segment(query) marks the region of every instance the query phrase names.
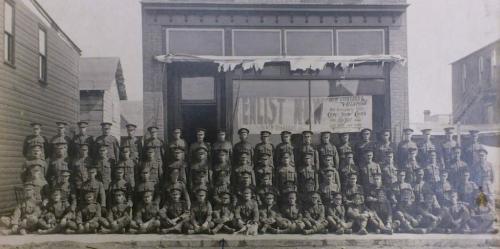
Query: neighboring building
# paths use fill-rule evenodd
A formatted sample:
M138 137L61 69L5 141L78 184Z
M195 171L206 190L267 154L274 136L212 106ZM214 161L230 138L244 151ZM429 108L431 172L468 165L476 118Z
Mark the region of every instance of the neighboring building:
M127 99L126 89L124 83L124 79L120 59L115 57L89 57L80 59L80 120L89 122L88 134L95 136L101 135L100 123L107 122L112 123L111 134L119 139L120 135L120 123L121 125L120 101Z
M143 116L142 114L143 110L142 101L132 100L126 101L121 101L120 105L121 111L121 136L126 136L127 132L126 125L130 123L138 126L135 133L136 136L142 137L144 133L143 126Z
M500 122L500 103L498 97L500 90L500 68L498 65L500 58L500 39L452 63L452 89L453 111L453 122L464 124L496 124Z
M20 175L24 158L22 154L23 141L26 135L32 134L30 123L37 122L44 124L42 136L50 137L56 134L56 121L64 121L74 125L78 119L78 103L79 99L78 80L79 59L81 51L50 17L46 11L35 0L0 0L0 28L3 32L0 41L0 104L0 173L0 214L12 209L16 205L14 187L21 185Z
M195 138L193 129L202 126L208 130L208 140L213 142L216 129L226 129L233 139L237 130L242 127L250 128L250 140L255 141L260 130L267 129L273 132L272 141L277 143L279 131L287 129L296 134L308 129L318 132L323 130L356 132L365 127L372 128L377 131L387 128L397 131L395 135L399 139L401 129L408 126L408 93L407 66L403 62L407 55L406 0L320 0L314 1L292 0L185 0L142 0L143 76L144 126L157 125L165 134L175 127L184 127L186 139L191 143ZM349 105L344 113L351 116L343 117L338 103ZM336 121L324 122L324 118L329 118Z

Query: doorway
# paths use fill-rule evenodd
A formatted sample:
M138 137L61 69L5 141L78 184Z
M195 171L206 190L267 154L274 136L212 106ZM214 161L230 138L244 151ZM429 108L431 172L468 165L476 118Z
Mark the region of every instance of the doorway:
M217 110L216 105L209 105L183 104L181 108L182 117L183 123L184 137L187 142L192 143L196 141L196 128L203 128L207 130L206 135L206 141L211 142L215 141L215 137L217 128Z

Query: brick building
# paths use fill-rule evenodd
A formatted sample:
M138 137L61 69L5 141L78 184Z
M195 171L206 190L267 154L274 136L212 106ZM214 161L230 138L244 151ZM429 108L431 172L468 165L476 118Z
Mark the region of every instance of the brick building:
M500 91L500 68L497 63L500 59L500 39L452 63L452 81L453 123L469 124L496 124L500 122L500 103L497 96Z
M157 125L165 134L175 127L183 127L188 141L194 140L194 127L205 127L212 135L216 129L226 129L233 138L238 128L249 127L252 141L262 129L272 130L274 143L278 140L278 132L286 129L296 133L309 129L317 132L325 130L336 132L356 132L365 127L377 130L392 128L398 138L400 129L408 126L408 88L406 58L407 53L406 22L406 0L324 0L310 1L288 0L217 0L204 1L198 0L142 0L144 126ZM214 141L211 134L208 139Z

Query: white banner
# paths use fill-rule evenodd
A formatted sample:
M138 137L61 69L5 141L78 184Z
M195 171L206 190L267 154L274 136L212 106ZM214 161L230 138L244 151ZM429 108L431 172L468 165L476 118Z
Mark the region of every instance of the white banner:
M313 111L311 117L309 114L309 99L305 97L252 97L240 97L238 100L238 107L235 119L235 123L237 128L247 127L252 134L256 134L263 130L268 130L275 134L285 130L297 133L310 129L310 116L312 119L312 130L317 132L321 131L344 132L357 132L364 128L372 128L372 96L317 97L311 98L311 104Z

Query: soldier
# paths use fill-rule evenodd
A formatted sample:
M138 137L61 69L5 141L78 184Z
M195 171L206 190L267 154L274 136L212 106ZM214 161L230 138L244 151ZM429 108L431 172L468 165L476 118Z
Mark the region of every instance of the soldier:
M422 130L421 130L423 138L422 142L418 144L418 152L417 161L422 165L426 165L430 162L427 161L430 159L430 154L432 151L436 152L436 147L432 141L431 138L431 129L424 129Z
M469 171L466 170L462 172L461 182L458 182L456 190L458 192L459 200L468 205L473 205L476 197L479 192L478 191L478 187L475 182L471 181L470 179L470 175Z
M489 233L494 234L498 233L498 229L495 226L496 216L494 207L492 205L488 205L487 199L483 199L487 201L481 201L480 197L476 200L476 204L473 209L471 207L470 213L471 217L469 221L469 225L473 233ZM483 192L483 197L486 198Z
M34 185L30 183L24 183L24 197L22 201L18 204L13 213L11 217L1 217L0 220L5 227L9 229L2 232L7 235L10 234L18 234L25 235L29 232L35 231L37 227L39 217L41 213L35 194L36 189Z
M226 140L226 131L224 130L218 130L217 135L217 139L216 141L213 145L213 150L214 154L217 154L217 151L224 150L227 152L228 156L228 158L230 164L233 157L233 146L231 142ZM217 155L213 155L212 159L213 158L216 158Z
M239 128L238 133L240 141L234 145L233 151L234 153L233 161L234 163L238 162L242 153L246 153L250 156L249 157L250 162L253 162L254 158L253 153L254 153L254 149L252 145L247 141L248 139L249 130L246 128Z
M410 151L415 151L415 156L417 155L418 151L418 147L416 143L412 141L413 129L407 128L403 130L403 136L402 140L398 145L397 157L398 161L398 165L401 167L405 165L406 165L409 160L410 155ZM407 176L409 177L408 173Z
M345 158L341 163L340 169L339 172L342 185L342 187L346 186L348 178L352 174L360 175L360 171L354 160L354 154L351 150L351 152L346 152L344 156Z
M374 153L374 161L380 164L382 164L388 152L390 151L392 152L396 150L396 146L391 142L391 131L390 129L386 129L381 132L380 136L381 140L376 146Z
M397 180L397 168L394 164L394 152L389 150L388 150L384 156L383 160L382 158L382 163L380 164L382 173L382 181L384 186L388 186L389 187L393 185Z
M283 194L283 191L289 187L290 186L297 186L297 174L294 166L292 166L290 159L290 154L286 153L282 155L282 160L280 164L277 169L276 176L276 186L279 191Z
M315 169L313 163L313 153L305 153L302 158L303 158L303 165L298 169L297 176L298 183L299 189L299 196L302 200L306 200L311 192L316 192L319 188L318 173Z
M391 187L391 202L393 207L397 207L397 204L401 198L401 194L403 190L407 189L411 190L412 195L413 193L411 184L407 183L406 180L406 171L404 170L398 170L397 175L397 180Z
M109 199L107 203L113 203L113 199L111 199L111 193L112 193L117 189L121 190L125 195L126 200L129 207L133 207L133 192L134 188L132 186L127 180L125 177L125 168L120 166L117 166L114 170L114 176L112 181L109 186L109 188L107 192L109 197Z
M190 165L189 174L191 180L190 187L191 191L195 189L196 185L193 180L196 178L200 178L203 179L203 184L210 186L212 182L212 168L209 161L208 156L209 151L207 147L203 146L198 146L196 150L192 153L195 153Z
M41 154L42 152L41 159L45 159L50 156L49 155L49 146L47 138L43 136L41 136L41 131L42 125L39 123L35 122L30 124L32 128L33 134L26 136L23 143L23 156L29 160L32 156L29 149L31 149L33 145L39 145L41 148Z
M449 166L451 161L453 158L453 148L458 146L458 143L454 140L453 135L454 137L454 128L452 127L448 127L444 129L445 131L445 142L441 143L439 148L441 156L442 163L447 167Z
M256 185L259 186L263 185L263 180L265 175L270 175L271 179L271 183L274 182L274 175L275 169L272 163L270 155L264 154L262 154L260 158L261 159L258 159L255 165Z
M72 147L67 147L71 145L71 138L67 136L66 137L65 131L68 124L65 122L56 122L57 128L57 134L50 139L49 143L50 157L52 157L55 155L56 147L60 144L65 144L66 148L65 149L66 154L64 154L64 158L68 157L68 154L71 158L73 152L69 151Z
M361 141L356 144L354 148L354 153L355 157L354 157L357 164L361 164L363 156L365 150L369 150L373 151L375 148L375 143L371 141L371 137L372 131L371 129L365 128L360 131L361 137Z
M182 233L187 224L190 220L190 205L185 201L187 200L182 200L183 191L185 190L185 186L182 182L178 182L171 185L169 185L167 189L168 193L168 198L160 211L161 231L163 234L172 233Z
M329 167L325 169L324 169L322 173L324 177L324 179L321 183L319 187L319 193L322 198L324 205L325 205L329 206L333 201L333 199L336 194L341 192L341 184L338 177L338 173L334 167Z
M92 160L90 156L89 155L89 145L87 144L80 144L79 147L79 151L77 157L72 161L71 165L72 177L72 181L75 185L76 191L80 191L84 182L88 181L88 174L87 169L91 164L92 166Z
M291 135L292 133L288 131L282 131L280 135L281 135L281 140L282 142L276 146L274 158L274 165L278 165L281 161L282 157L284 153L288 153L292 156L291 159L293 165L295 161L293 155L295 150L291 142Z
M374 174L374 183L367 193L366 198L367 207L372 211L376 213L378 217L382 220L385 227L387 233L392 234L393 230L392 229L392 205L389 198L391 195L390 190L383 186L382 178L381 174Z
M155 184L159 184L162 179L163 175L163 164L161 159L156 156L156 152L158 151L158 148L152 147L148 147L147 146L144 160L141 163L141 168L149 168L150 170L150 181L154 182Z
M114 188L111 193L113 197L112 206L108 209L107 216L107 223L109 224L107 227L111 233L125 233L129 231L130 226L132 218L131 213L132 208L127 201L127 193L123 189L119 188Z
M200 128L196 129L196 142L192 143L189 148L188 162L193 162L193 160L195 160L198 149L202 147L206 149L207 153L207 159L210 160L212 159L210 157L212 152L211 147L209 143L204 141L206 133L206 130L203 128Z
M252 199L253 191L251 187L247 187L242 190L242 197L238 203L235 208L235 228L238 230L234 233L239 234L246 233L246 235L256 235L259 225L259 213L258 204Z
M133 219L130 226L136 233L155 233L159 231L161 223L160 220L160 211L158 205L154 200L154 190L149 188L141 189L142 200L138 204L134 214L134 218Z
M153 200L156 204L160 202L160 194L159 187L157 183L157 182L151 180L150 175L151 169L148 167L141 167L139 171L140 178L136 184L134 194L134 199L133 203L136 204L142 201L142 195L147 189L147 191L151 191L153 194Z
M90 191L94 193L93 198L95 198L95 201L99 203L103 208L106 208L106 190L103 184L100 180L97 179L98 170L96 166L95 165L91 165L87 168L88 174L88 179L82 186L82 193L81 193L79 198L80 200L79 205L83 205L85 201L85 193Z
M125 145L121 147L121 152L120 161L117 165L116 167L119 168L123 168L124 172L124 179L129 183L132 188L132 190L135 186L136 172L138 169L138 160L132 158L131 155L131 148L126 145Z
M187 188L185 182L181 180L180 176L181 172L179 167L171 167L173 168L169 168L167 181L166 179L163 189L162 187L163 192L164 191L161 195L162 199L161 197L162 202L160 204L162 207L169 203L165 202L171 198L170 194L171 194L172 187L173 188L179 189L181 191L182 197L181 195L182 200L188 208L188 210L190 209L191 205L189 193Z
M231 192L227 191L221 191L217 193L219 201L219 204L215 206L213 213L213 217L214 227L211 233L216 234L220 231L227 233L234 233L235 230L232 227L234 220L234 212L232 211L232 207Z
M319 159L319 167L322 168L326 167L325 162L326 157L329 156L333 157L334 167L338 169L339 169L339 157L338 152L336 146L332 144L330 140L331 138L331 133L328 131L324 132L321 132L321 143L317 148Z
M412 147L408 149L408 156L407 160L404 164L400 165L400 168L406 171L406 176L407 180L410 184L414 184L415 180L415 175L416 171L421 167L418 163L416 158L417 154L417 149Z
M330 232L336 232L336 234L352 234L352 222L346 222L346 211L344 206L342 202L342 193L336 193L333 198L333 202L327 206L326 218L328 222L328 228Z
M59 176L61 170L66 170L68 169L68 165L66 155L66 149L67 144L62 142L58 143L52 144L53 152L53 156L50 161L48 168L46 177L49 182L50 183L56 183Z
M379 164L373 161L374 153L371 149L366 149L363 154L364 158L360 171L362 179L362 183L365 188L368 188L375 183L373 177L373 175L378 174L382 174L381 169Z
M428 155L428 161L424 169L425 175L425 179L433 188L437 186L437 184L440 180L440 171L444 169L444 166L440 164L438 160L437 153L435 150L429 150L427 151Z
M185 151L183 147L179 146L181 147L170 148L172 157L171 156L170 162L167 167L167 174L170 170L175 168L179 170L180 175L179 176L179 180L187 184L187 176L186 171L188 167L188 165L184 159L184 155Z
M239 161L236 164L231 175L231 184L233 185L233 189L237 190L241 186L238 186L238 183L240 183L243 174L249 175L249 177L251 181L251 185L255 186L256 185L255 174L253 167L250 160L250 155L247 151L242 151L239 157Z
M92 155L95 155L94 140L92 136L87 134L88 122L84 121L80 121L77 123L78 129L78 134L76 134L73 138L71 142L72 149L71 150L72 152L71 157L74 158L78 156L80 150L80 146L85 143L88 147L89 152L90 151Z
M448 175L449 175L447 170L442 170L441 173L440 177L440 181L435 188L435 190L436 196L440 204L447 204L450 200L450 195L453 188L451 184L448 180Z
M466 233L471 231L468 225L470 218L470 213L467 207L464 203L458 201L458 194L454 190L451 194L451 199L450 204L445 210L443 220L442 227L446 228L446 232L451 233Z
M471 170L473 171L472 176L473 181L478 185L482 187L487 195L493 195L494 191L493 182L494 184L494 176L493 167L492 163L488 161L487 157L489 152L484 149L480 149L477 153L478 153L478 161L474 165Z
M346 158L348 152L349 153L354 153L354 150L352 145L349 140L350 140L350 136L349 133L342 133L340 134L341 144L338 146L337 147L339 155L339 164L342 165L342 164Z
M134 124L129 123L125 125L127 130L127 136L125 137L121 137L120 145L123 147L128 147L130 152L130 159L131 159L136 162L137 164L141 157L140 153L144 150L143 149L142 139L135 136L135 133L137 126Z
M392 232L390 229L386 228L382 220L378 217L377 213L369 209L365 206L363 194L359 193L355 193L353 197L353 201L348 206L347 216L349 220L353 222L353 226L358 228L357 234L364 235L368 234L367 227L369 225L374 228L376 233L382 232L387 234L391 234Z
M42 175L44 179L47 172L48 168L47 162L46 162L42 152L42 146L38 144L33 144L29 150L31 151L27 153L32 155L30 158L26 159L26 160L23 164L21 174L21 179L24 179L24 175L26 175L29 168L30 168L35 164L40 166L41 168Z
M269 231L274 234L293 233L302 233L305 227L303 220L302 211L297 204L297 193L296 186L291 185L282 191L282 195L286 198L286 202L283 202L283 205L281 205L281 218L278 219L278 223L279 229L269 228Z
M214 185L211 191L211 195L213 202L214 206L216 206L221 205L222 199L221 201L220 197L223 192L231 192L230 177L230 171L220 171L218 177L214 180ZM232 201L236 201L234 198ZM233 197L232 194L231 197Z
M98 179L102 182L105 189L108 190L112 179L112 175L111 171L115 166L116 161L113 159L108 157L109 153L108 152L110 148L105 144L99 144L98 147L98 154L95 161L94 165L97 167L98 173Z
M297 148L296 157L298 158L296 158L298 162L303 162L303 157L307 154L312 153L313 157L313 164L315 169L319 171L319 156L318 152L312 142L313 131L303 131L302 134L302 144Z
M480 131L476 130L470 130L469 133L470 133L471 141L463 148L464 154L464 161L466 161L468 165L474 165L476 161L478 161L479 157L478 152L480 149L484 149L484 147L479 141L479 137Z
M162 163L163 163L165 159L165 155L164 146L165 144L163 140L158 137L158 127L155 126L147 127L150 137L144 140L143 152L142 153L143 157L146 157L147 152L149 148L153 148L154 154L154 161L158 161Z
M350 205L354 202L354 198L355 194L361 194L362 196L363 192L364 194L363 187L357 183L358 176L356 174L352 173L349 177L346 185L344 189L343 187L342 189L344 193L345 201L346 205Z
M243 192L246 188L250 188L254 189L255 185L252 182L252 172L251 168L240 168L241 170L237 173L238 177L236 182L239 184L234 188L236 196L240 199L244 196ZM256 196L252 195L252 199L256 200ZM237 199L234 201L238 201ZM252 193L253 195L253 190Z
M417 212L416 207L413 201L413 193L411 189L405 188L401 190L400 198L395 209L393 214L394 222L393 226L395 231L399 233L417 233L422 234L427 232L426 229L419 228L420 223L417 216Z
M89 189L85 189L84 198L85 202L77 212L76 217L76 221L78 228L78 233L94 233L98 232L102 224L107 224L107 220L101 216L102 207L95 199L95 192Z
M452 149L452 158L448 165L446 165L446 169L448 170L451 184L455 188L457 187L461 179L462 174L463 176L463 171L468 170L469 167L466 162L462 161L461 158L461 149L458 145Z
M215 162L213 166L213 174L214 182L219 182L218 178L225 177L230 177L232 169L231 163L229 157L228 158L229 151L226 149L218 149L215 153L216 155L214 156Z
M207 199L208 188L204 185L202 185L193 190L196 197L191 207L190 216L191 217L190 222L188 226L187 234L206 234L211 233L211 229L212 229L214 225L212 221L212 205Z
M180 128L175 128L172 132L172 139L168 144L168 154L167 159L171 160L171 158L175 157L174 154L176 149L180 149L184 152L188 150L188 147L186 141L181 137L182 135L182 129ZM183 161L187 160L184 158L182 158ZM184 153L183 156L185 156Z
M420 167L415 173L415 181L413 186L413 190L415 199L415 204L418 205L422 202L424 201L424 197L425 193L429 192L433 192L434 186L424 180L424 170Z
M42 161L38 162L34 161L27 165L26 169L23 173L21 177L23 184L29 184L33 185L34 191L35 199L37 203L42 203L42 206L46 204L47 193L50 191L50 187L45 178L43 174L43 170Z
M254 151L254 157L255 163L264 155L270 156L270 160L272 163L273 159L274 149L274 145L270 143L270 138L271 132L267 131L261 131L260 135L261 141L261 142L256 145Z
M277 207L275 201L276 193L273 188L268 188L263 195L263 200L262 204L259 209L259 215L260 223L259 232L262 234L266 233L269 228L278 228L278 220L280 217L279 211Z
M316 192L311 192L309 198L309 203L308 207L304 211L304 221L305 226L302 234L309 235L307 234L325 233L328 225L325 214L325 208L321 201L320 195Z
M120 150L119 142L116 137L115 137L109 133L111 133L111 128L112 124L108 122L102 122L101 125L102 135L98 136L95 140L95 144L99 149L101 145L106 145L107 149L107 158L114 160L115 162L118 161L119 157L119 148Z
M73 183L70 182L71 171L66 169L67 170L62 170L60 173L60 177L55 185L55 188L60 189L62 202L63 202L69 206L72 212L75 212L77 205L77 200L76 191L74 187Z
M436 201L436 196L432 192L428 192L424 194L424 201L417 205L416 209L416 213L420 216L419 223L422 228L422 232L429 233L436 231L439 231L438 227L442 221L443 215L442 209Z
M75 221L73 218L75 217L74 212L77 210L72 210L69 203L62 200L62 189L58 186L52 190L50 202L48 204L43 210L41 216L39 220L39 226L38 233L42 234L57 233L63 232L64 233L72 233L77 230L77 226Z
M265 172L261 177L262 177L262 179L258 185L256 190L257 196L257 201L259 205L263 205L266 197L267 192L277 192L273 185L272 178L272 173L270 172ZM275 197L277 197L276 194Z

